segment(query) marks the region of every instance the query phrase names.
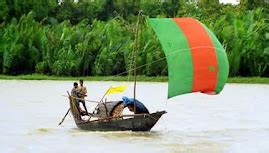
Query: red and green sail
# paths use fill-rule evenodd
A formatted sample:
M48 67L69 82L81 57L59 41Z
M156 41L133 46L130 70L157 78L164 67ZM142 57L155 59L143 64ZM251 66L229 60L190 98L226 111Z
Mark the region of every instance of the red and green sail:
M148 21L158 36L167 59L169 76L168 91L168 98L187 93L196 92L201 92L209 94L218 94L223 88L227 80L228 76L229 67L226 52L214 34L204 25L195 19L191 18L153 18Z

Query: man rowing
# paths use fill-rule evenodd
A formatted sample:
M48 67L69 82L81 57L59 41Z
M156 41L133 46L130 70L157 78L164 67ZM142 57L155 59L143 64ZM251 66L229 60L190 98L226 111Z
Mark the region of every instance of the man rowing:
M83 80L79 80L80 85L78 89L78 90L80 93L81 97L79 98L82 98L78 101L82 103L84 108L86 112L86 115L88 115L88 113L85 103L85 98L87 95L87 89L83 84Z
M80 85L78 88L78 83L76 82L74 82L73 86L74 84L74 86L71 92L71 95L76 98L77 98L76 101L76 106L78 109L81 115L88 115L88 113L85 103L85 98L83 97L87 96L86 93L87 95L87 90L85 86L83 86L83 80L80 80ZM85 110L85 112L83 112L80 108L79 103L81 102Z

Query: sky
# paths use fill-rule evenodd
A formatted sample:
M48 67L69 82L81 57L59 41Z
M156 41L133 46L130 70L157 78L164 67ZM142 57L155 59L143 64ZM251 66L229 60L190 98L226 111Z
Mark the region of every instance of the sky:
M228 3L235 4L239 4L240 2L240 0L220 0L220 3L226 3L224 4Z

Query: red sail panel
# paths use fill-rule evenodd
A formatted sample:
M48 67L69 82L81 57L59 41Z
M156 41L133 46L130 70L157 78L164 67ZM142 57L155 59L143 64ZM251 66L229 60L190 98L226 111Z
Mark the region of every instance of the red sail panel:
M205 93L211 93L215 90L217 82L217 78L218 66L217 62L216 51L214 47L214 45L209 35L202 25L196 20L192 18L174 18L173 20L176 22L179 27L183 32L189 44L191 51L193 66L193 89L192 87L193 92L200 91L204 92Z

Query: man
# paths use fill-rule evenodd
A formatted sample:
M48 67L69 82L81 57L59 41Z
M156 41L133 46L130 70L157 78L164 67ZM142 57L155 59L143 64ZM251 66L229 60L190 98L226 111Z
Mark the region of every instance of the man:
M79 98L81 97L78 86L78 83L76 82L74 82L73 86L74 86L71 92L71 95L76 98ZM76 105L78 109L79 110L80 110L79 107L79 101L76 99Z
M84 108L86 112L86 115L88 115L88 112L85 104L85 100L84 100L87 95L85 94L87 94L87 90L85 86L83 86L83 80L79 80L80 86L78 90L81 96L80 98L82 99L78 101L82 103Z
M86 98L87 94L86 96L87 93L87 90L85 86L83 86L83 80L79 80L80 85L79 90L82 95L83 100L85 96Z
M74 81L73 88L71 91L71 95L74 97L78 97L79 92L78 89L78 84L79 83L75 82Z

